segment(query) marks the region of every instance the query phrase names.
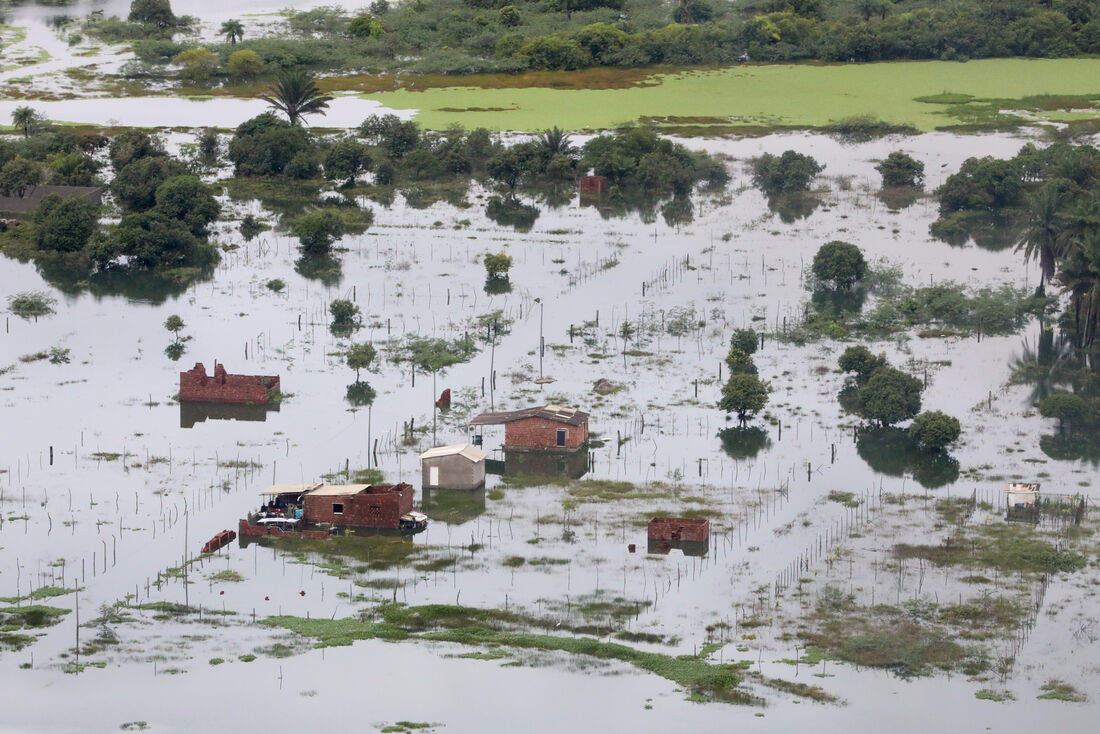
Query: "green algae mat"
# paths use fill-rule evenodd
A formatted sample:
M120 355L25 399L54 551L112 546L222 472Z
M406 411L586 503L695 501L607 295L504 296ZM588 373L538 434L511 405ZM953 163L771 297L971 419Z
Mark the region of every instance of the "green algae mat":
M739 128L821 127L853 116L870 115L892 124L911 126L924 131L968 125L1010 125L1026 121L1100 118L1100 58L1067 59L998 59L964 62L889 62L870 64L744 66L662 73L627 88L565 89L548 86L517 88L504 85L480 87L434 86L424 90L408 89L362 95L394 109L418 109L416 120L425 127L442 129L453 123L496 130L537 130L555 126L575 130L608 128L642 119L654 119L660 124L698 134L734 132ZM561 86L568 85L569 72L562 72Z

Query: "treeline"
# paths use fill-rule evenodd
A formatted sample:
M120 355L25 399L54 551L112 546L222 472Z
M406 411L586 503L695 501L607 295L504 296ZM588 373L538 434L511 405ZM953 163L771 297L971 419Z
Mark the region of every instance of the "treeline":
M182 57L183 72L243 78L299 65L324 70L403 71L456 74L663 65L684 65L819 60L828 62L909 59L959 60L994 57L1057 57L1100 52L1100 4L1095 0L959 0L947 4L933 0L765 0L741 4L717 0L683 0L671 6L658 0L422 0L391 4L378 0L356 15L331 6L289 14L285 36L252 38L248 26L222 27L227 42L199 48L193 41L172 42L173 27L109 19L92 21L86 30L113 39L132 32L139 63L128 66L130 75L157 73L157 66L177 59L186 51L202 50L201 59Z
M1100 151L1091 145L1054 144L1043 149L1029 143L1012 159L970 158L936 190L941 218L931 226L933 234L947 238L966 232L975 223L993 217L1016 233L1017 246L1025 260L1037 262L1042 281L1057 284L1068 297L1068 306L1062 318L1063 331L1079 346L1090 347L1095 341L1100 320Z

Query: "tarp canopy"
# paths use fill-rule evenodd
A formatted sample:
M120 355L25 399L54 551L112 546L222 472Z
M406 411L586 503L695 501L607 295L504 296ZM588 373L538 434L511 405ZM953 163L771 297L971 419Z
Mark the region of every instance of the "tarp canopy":
M288 484L281 484L273 485L262 492L262 496L276 496L286 494L301 494L309 492L322 486L322 482L314 482L310 483Z

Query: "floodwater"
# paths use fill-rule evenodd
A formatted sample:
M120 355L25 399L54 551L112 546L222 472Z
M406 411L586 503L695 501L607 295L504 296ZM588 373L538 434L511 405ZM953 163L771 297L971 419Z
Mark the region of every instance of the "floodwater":
M747 140L690 140L686 145L728 155L733 180L725 193L694 195L694 221L671 227L659 216L607 218L574 197L558 209L544 206L528 233L497 225L484 215L486 192L473 186L462 205L374 204L375 226L341 241L340 273L321 282L298 273L296 241L273 230L246 244L230 221L218 223L215 239L230 248L209 278L184 288L102 281L49 283L33 265L0 258L0 304L15 292L42 291L57 297L56 314L29 321L4 312L0 356L0 596L20 597L47 585L81 590L40 602L72 610L28 648L0 651L0 678L8 695L0 732L112 730L142 720L154 731L190 731L213 724L241 729L428 721L449 732L574 729L819 731L960 729L1023 732L1055 722L1070 731L1085 731L1100 701L1090 570L1051 579L1025 641L990 641L992 655L1013 654L1014 670L1002 683L941 674L912 678L832 662L797 668L779 660L798 657L795 633L814 595L829 583L850 588L861 604L972 594L955 571L881 573L894 542L940 542L931 500L977 494L996 508L1005 479L1041 479L1056 492L1095 494L1096 466L1047 458L1037 440L1054 429L1028 406L1029 385L1007 386L1012 361L1038 338L1037 324L1008 337L921 339L911 334L869 345L929 381L923 406L955 414L963 422L958 478L930 490L911 471L880 473L863 459L835 396L844 380L833 368L844 345L826 341L796 347L773 336L803 313L806 268L819 245L835 238L857 243L871 259L902 264L906 283L1037 284L1037 273L1014 251L949 246L926 234L937 213L930 199L893 212L878 200L874 161L899 148L925 162L930 190L971 155L1011 156L1027 138L936 134L852 144L800 133ZM217 531L234 526L270 482L303 482L342 469L377 464L388 480L413 482L421 504L418 453L432 445L465 441L469 416L546 402L569 404L591 412L591 428L606 443L593 449L586 477L662 485L657 498L584 502L558 486L515 488L490 475L486 492L429 498L441 512L412 542L422 567L310 556L236 543L171 575ZM386 600L518 609L564 627L584 622L665 636L666 643L636 643L667 654L691 654L713 639L726 643L710 660L750 660L763 675L818 684L843 703L820 704L747 683L768 705L693 704L672 682L620 663L523 650L499 661L459 658L471 648L441 643L372 641L320 651L252 621L274 613L339 619ZM328 303L353 298L365 317L354 341L477 334L476 318L498 310L512 324L495 345L436 377L412 373L388 353L366 378L379 393L370 409L352 410L343 397L355 374L341 360L348 341L329 333ZM192 421L174 401L180 369L217 360L233 372L280 375L287 397L277 412ZM769 332L755 362L774 392L753 436L726 450L717 432L733 425L713 406L721 389L716 375L733 329L744 325ZM785 224L749 184L746 160L792 147L825 163L821 205L808 216ZM644 548L646 516L711 510L713 535L707 556L631 554L629 542ZM87 622L117 601L184 603L204 611L173 622L136 608L133 621L108 622L119 642L80 660L104 665L65 673L78 633L83 647L103 630ZM775 580L824 536L845 548L840 563L817 557L807 575L808 599L775 592ZM510 293L487 295L481 254L503 251L514 257ZM1085 705L1035 699L1039 685L1057 677L1089 695ZM172 313L182 317L186 351L177 363L163 353L174 339L162 324ZM613 624L591 608L618 599L638 611ZM675 337L659 325L692 309L701 325ZM853 492L865 502L857 512L825 499L832 490ZM223 200L231 217L265 213L259 203ZM990 686L1016 695L1006 704L976 700L975 691ZM453 411L433 417L433 400L445 386L455 394ZM19 359L55 347L68 350L69 363ZM601 400L590 388L599 377L626 386ZM487 448L499 459L500 429L486 431ZM625 320L638 334L627 346L618 338ZM739 623L767 614L773 624L749 629ZM401 440L410 419L418 429L410 446ZM982 511L971 523L999 522L997 513ZM887 494L908 497L901 508L880 501ZM274 657L273 644L290 645L295 655ZM235 124L179 118L173 125ZM277 277L287 284L278 294L264 285ZM569 329L586 324L587 343ZM716 638L704 628L729 623ZM115 101L101 114L124 114Z
M958 721L1021 732L1052 714L1073 729L1095 716L1093 706L1033 700L1037 685L1057 676L1093 693L1096 650L1072 642L1064 620L1088 613L1074 583L1055 580L1046 595L1068 597L1040 616L1006 686L1018 693L1009 705L974 700L978 684L956 677L905 678L831 663L828 678L812 679L846 704L823 706L762 689L768 708L689 704L671 683L625 666L546 654L519 656L522 667L451 657L466 651L447 645L366 643L243 664L236 658L290 636L251 625L252 615L353 616L369 599L517 608L565 623L581 623L584 603L622 598L640 609L625 627L679 639L657 650L689 654L708 640L704 625L756 615L758 592L849 514L824 498L831 491L911 493L917 506L928 492L911 477L877 474L857 454L849 418L835 404L842 377L831 370L842 346L825 342L796 347L769 338L755 361L774 389L766 415L752 424L768 433L763 447L731 456L723 450L716 373L732 328L749 325L770 331L801 314L804 269L819 244L838 237L857 243L871 256L903 264L906 282L1036 283L1015 252L945 245L926 236L936 208L928 200L894 213L876 200L873 160L898 147L927 162L931 187L976 151L1007 157L1026 141L1019 137L929 135L849 146L815 135L784 135L744 141L690 141L692 145L732 156L729 197L698 194L694 222L677 228L632 217L609 220L577 201L542 212L529 233L516 233L484 218L484 192L471 188L468 209L439 203L418 210L399 197L364 235L344 238L339 282L325 284L297 274L295 242L276 232L245 244L230 223L219 224L217 241L234 245L209 279L178 292L113 294L110 287L70 284L59 293L29 265L0 260L0 296L33 289L57 295L57 314L30 322L5 314L0 383L4 420L0 591L16 597L42 585L79 585L82 623L116 600L179 602L205 608L208 622L154 622L151 612L135 612L140 622L113 624L120 641L78 675L60 671L76 635L73 613L31 647L0 656L0 669L16 703L5 730L61 731L142 720L161 730L187 730L212 721L235 726L345 721L349 680L371 693L356 712L364 722L433 721L452 731L508 728L522 718L533 731L604 726L653 731L681 724L711 731L737 721L775 732L810 723L822 731L849 730L893 713L901 697L912 714L894 727L909 732ZM157 589L157 579L249 509L267 483L306 481L328 471L368 466L374 439L385 478L419 483L418 452L431 445L464 441L468 415L555 401L592 411L592 429L608 442L594 451L587 476L676 487L665 499L565 505L562 487L507 488L491 475L487 492L413 538L425 559L451 559L445 571L417 571L407 564L334 576L310 562L255 544L229 547ZM1036 333L1030 327L1018 335L982 339L897 339L871 345L916 372L931 363L924 407L958 414L967 432L955 455L962 468L991 467L932 491L935 497L983 492L995 500L1005 477L1032 478L1040 461L1046 486L1078 489L1096 476L1087 463L1047 461L1036 438L1052 428L1026 406L1027 386L1006 387L1011 360ZM432 380L388 359L366 377L379 393L370 411L351 411L342 396L355 375L340 360L341 341L328 332L327 304L335 298L354 298L368 324L353 337L378 344L407 333L452 337L476 332L475 317L500 309L514 323L498 344ZM174 396L180 368L217 359L233 371L280 375L287 400L262 420L205 420L183 429ZM824 204L807 218L784 225L747 184L746 158L789 148L810 153L826 164ZM713 547L704 558L627 553L627 543L645 544L643 518L702 506L715 510ZM730 641L717 656L753 659L766 675L790 678L795 643L781 640L778 621L771 636L757 628L744 654ZM478 256L494 250L512 254L511 293L488 296ZM401 443L403 421L432 426L432 400L444 386L453 389L456 408L408 447ZM655 328L663 316L691 307L706 326L678 338ZM186 352L177 363L163 354L173 337L161 326L170 313L183 317ZM892 539L864 531L852 558L887 553ZM625 318L644 336L628 348L652 354L623 357L618 333ZM55 346L71 350L68 365L18 359ZM836 563L813 569L817 584L850 582ZM602 376L628 387L600 401L589 389ZM569 326L596 321L589 345L569 341ZM214 573L235 570L243 581L218 582ZM469 705L488 689L494 691L492 706ZM955 594L958 581L945 578L936 593ZM918 594L912 580L896 588L898 597ZM275 277L288 284L278 295L263 285ZM43 602L75 608L72 594ZM495 452L502 435L488 431L487 447ZM529 560L515 569L501 564L515 555ZM880 599L896 590L880 578ZM861 602L876 583L862 579ZM60 695L73 706L48 707ZM230 211L260 211L254 203Z

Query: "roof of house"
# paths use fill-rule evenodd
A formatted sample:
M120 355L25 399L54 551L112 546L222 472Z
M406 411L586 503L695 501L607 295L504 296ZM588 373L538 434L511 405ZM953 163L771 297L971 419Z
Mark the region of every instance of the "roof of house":
M276 496L284 494L301 494L309 492L322 486L322 482L312 482L308 483L288 484L277 484L270 487L262 492L262 496Z
M483 413L475 417L470 421L470 425L497 425L534 417L538 417L553 421L575 426L586 423L590 414L573 408L552 404L542 406L513 411L490 413Z
M475 463L481 461L487 457L487 453L471 444L462 444L434 447L420 454L420 460L456 455L461 456Z
M310 497L325 496L350 496L358 494L366 489L371 485L363 484L352 484L348 485L324 485L308 493Z

